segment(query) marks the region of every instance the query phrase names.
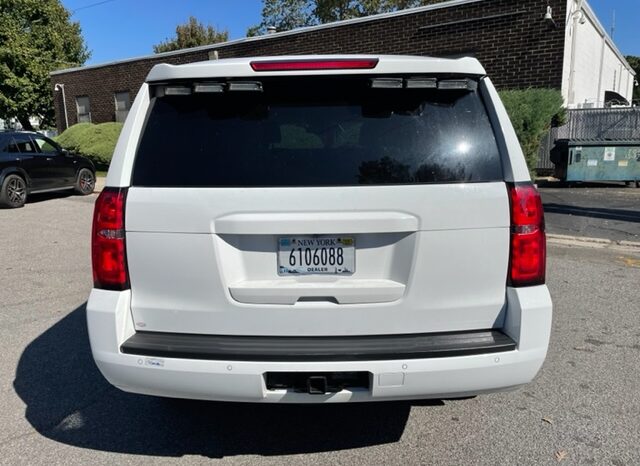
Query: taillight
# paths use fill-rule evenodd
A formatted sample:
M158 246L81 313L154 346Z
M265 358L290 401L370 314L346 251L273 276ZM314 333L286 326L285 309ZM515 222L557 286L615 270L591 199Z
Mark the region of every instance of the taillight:
M106 187L99 196L95 205L92 236L92 258L94 286L96 288L115 290L129 289L129 281L126 263L124 211L127 189Z
M273 71L328 70L351 69L374 69L378 63L378 58L365 59L311 59L289 60L252 61L250 65L253 70L258 72Z
M546 244L544 218L541 198L535 186L530 183L517 183L508 185L511 209L511 235L509 277L509 285L515 287L538 285L545 283L546 256Z

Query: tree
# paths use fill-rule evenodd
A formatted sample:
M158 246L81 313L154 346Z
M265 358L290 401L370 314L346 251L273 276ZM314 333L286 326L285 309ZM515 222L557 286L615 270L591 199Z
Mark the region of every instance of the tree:
M247 36L254 36L264 34L268 26L274 26L279 31L289 30L301 27L313 25L313 14L310 0L263 0L262 21L260 24L249 28L247 32Z
M640 57L630 55L625 57L629 63L636 73L635 77L636 81L640 80ZM635 101L640 101L640 86L636 86L634 82L633 99Z
M228 40L228 30L218 31L211 25L206 26L198 21L195 17L191 16L187 22L176 27L176 36L172 38L153 46L154 53L159 53L177 50L187 48L224 42Z
M366 16L405 9L418 6L429 3L437 3L438 0L353 0L317 0L313 2L315 5L314 14L320 23L324 23Z
M274 26L278 31L282 31L341 20L366 16L428 4L437 3L445 0L263 0L262 19L261 23L250 28L247 32L248 36L264 34L268 26Z
M42 127L52 124L54 117L54 110L49 73L57 69L83 65L90 55L82 37L79 23L71 21L69 11L64 8L59 0L0 0L0 118L4 119L17 118L24 128L29 130L33 129L29 117L39 117Z

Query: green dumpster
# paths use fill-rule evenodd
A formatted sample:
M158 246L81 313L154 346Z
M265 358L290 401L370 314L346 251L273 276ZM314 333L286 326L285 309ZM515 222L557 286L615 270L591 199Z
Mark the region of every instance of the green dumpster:
M551 155L551 159L555 166L555 177L568 182L587 181L614 181L635 182L636 187L640 187L640 141L583 141L566 140L558 141Z

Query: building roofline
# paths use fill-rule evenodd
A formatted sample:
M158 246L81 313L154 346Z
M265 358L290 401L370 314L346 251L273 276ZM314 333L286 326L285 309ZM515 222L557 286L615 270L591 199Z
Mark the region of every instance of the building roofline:
M635 76L636 74L635 70L631 66L628 62L625 57L618 48L613 40L609 35L606 30L589 4L587 0L583 1L582 8L588 18L596 27L601 36L603 36L607 44L613 51L622 62L628 70Z
M467 4L481 2L486 0L450 0L441 3L391 12L372 15L359 18L355 18L279 32L258 36L241 38L229 41L166 52L141 56L97 64L57 70L50 72L50 76L54 76L84 70L94 69L112 66L126 63L172 56L208 50L212 51L220 48L247 42L259 41L306 33L318 30L327 29L389 18L454 7Z

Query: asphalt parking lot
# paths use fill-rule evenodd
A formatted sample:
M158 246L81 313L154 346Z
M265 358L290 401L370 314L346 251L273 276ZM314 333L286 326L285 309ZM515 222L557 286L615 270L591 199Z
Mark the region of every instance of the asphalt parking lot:
M631 186L625 187L624 183L583 183L575 185L570 189L557 182L546 182L542 181L538 183L543 201L548 232L558 234L611 239L615 241L640 241L640 189Z
M554 301L554 325L548 359L534 382L518 391L480 396L472 399L329 406L272 406L166 400L127 394L108 385L94 366L89 350L83 307L91 287L89 238L94 197L63 196L38 198L20 210L0 210L0 438L0 464L204 464L214 459L232 464L505 464L553 464L640 465L640 373L637 362L640 356L640 253L556 246L549 247L548 282Z

